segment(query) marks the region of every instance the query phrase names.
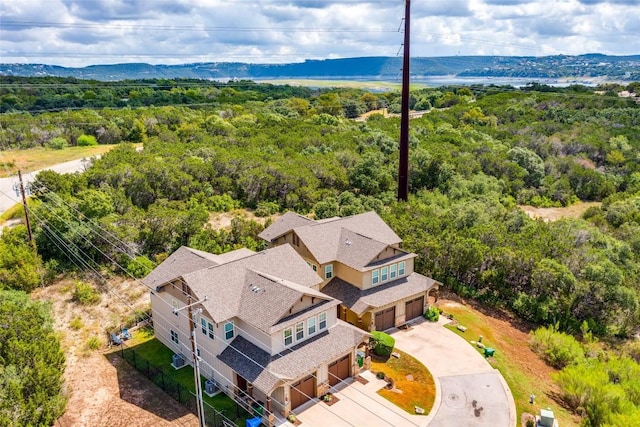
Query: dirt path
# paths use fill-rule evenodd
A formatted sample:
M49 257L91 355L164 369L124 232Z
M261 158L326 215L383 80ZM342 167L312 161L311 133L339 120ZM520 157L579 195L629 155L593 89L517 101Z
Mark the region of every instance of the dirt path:
M602 204L599 202L580 202L566 207L550 208L540 208L524 205L519 206L527 215L533 219L537 219L539 218L546 222L558 220L564 218L580 218L589 207L598 207Z

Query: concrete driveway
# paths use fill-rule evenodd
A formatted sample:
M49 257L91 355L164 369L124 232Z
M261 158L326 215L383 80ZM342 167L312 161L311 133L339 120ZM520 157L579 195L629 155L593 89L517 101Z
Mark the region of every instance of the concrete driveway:
M360 375L367 380L367 384L352 380L335 394L339 401L330 406L315 399L295 411L300 421L307 427L341 426L392 427L428 427L514 427L516 423L516 412L514 400L504 379L469 343L444 327L448 320L443 318L437 323L430 323L421 319L414 322L409 329L387 331L396 339L396 347L420 360L432 372L436 385L436 400L429 416L410 415L376 394L386 383L367 371Z

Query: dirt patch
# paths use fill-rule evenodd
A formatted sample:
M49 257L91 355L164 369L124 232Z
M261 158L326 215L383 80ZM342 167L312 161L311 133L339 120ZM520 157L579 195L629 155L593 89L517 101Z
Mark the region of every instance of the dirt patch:
M555 208L540 208L524 205L519 206L527 215L533 219L541 219L546 222L558 220L564 218L580 218L589 207L598 207L602 204L599 202L580 202L570 206Z
M228 212L211 213L209 223L214 230L221 229L230 229L232 220L237 217L243 218L248 220L252 220L261 224L264 225L269 218L273 221L277 220L282 214L275 214L268 217L259 217L255 215L253 211L245 209L236 209Z
M51 301L55 329L59 332L66 357L65 378L65 389L68 399L66 411L55 425L60 427L77 426L112 426L116 427L145 426L198 426L197 418L185 408L176 402L107 348L107 331L119 328L134 313L124 302L141 311L148 307L149 302L147 290L140 283L120 278L111 278L108 284L111 293L104 287L100 288L101 302L95 305L85 307L71 300L76 278L68 278L48 287L36 289L32 294L33 299ZM90 350L89 343L98 339L99 350Z

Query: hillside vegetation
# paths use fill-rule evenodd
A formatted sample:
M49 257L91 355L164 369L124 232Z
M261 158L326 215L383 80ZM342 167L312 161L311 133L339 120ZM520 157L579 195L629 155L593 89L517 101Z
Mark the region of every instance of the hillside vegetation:
M82 135L94 136L97 142L122 144L94 162L85 174L61 176L53 172L41 172L33 186L35 204L32 211L39 256L29 274L42 274L89 265L96 269L114 268L114 261L133 276L140 276L182 244L217 253L240 247L263 248L257 237L263 226L250 220L235 219L230 230L215 230L207 225L211 213L246 207L265 217L289 209L321 218L376 210L404 240L404 247L418 254L417 270L440 281L454 291L486 304L507 308L523 318L542 325L556 325L561 332L578 333L583 325L596 336L626 338L637 332L640 319L640 107L633 99L617 97L614 86L592 89L576 86L561 90L533 84L522 89L489 87L422 89L412 93L412 107L431 112L411 121L410 202L395 203L399 119L373 114L363 123L346 119L380 107L396 110L400 96L396 93L374 94L354 89L316 90L238 82L218 86L212 83L156 82L157 87L120 83L131 107L117 110L104 108L28 113L18 111L21 104L28 111L43 101L63 105L70 100L102 99L116 88L71 82L56 87L46 78L40 88L34 81L13 91L13 111L0 116L0 139L4 148L48 145L58 137L74 147ZM545 207L570 205L578 201L597 201L603 204L588 209L582 217L546 222L529 218L517 205L524 204ZM5 281L3 277L15 277L25 265L13 258L0 257L0 282L6 287L20 287L20 280ZM3 238L2 251L18 254L25 249L15 237ZM177 105L161 106L150 100L163 97ZM138 152L131 143L144 143L144 151Z

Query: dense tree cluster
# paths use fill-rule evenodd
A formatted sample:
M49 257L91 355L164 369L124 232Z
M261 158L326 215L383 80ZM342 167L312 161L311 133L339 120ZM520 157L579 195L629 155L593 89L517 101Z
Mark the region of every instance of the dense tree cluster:
M31 301L25 292L0 290L0 426L51 426L64 411L65 401L62 391L62 375L65 360L58 338L53 330L49 307L46 303Z

